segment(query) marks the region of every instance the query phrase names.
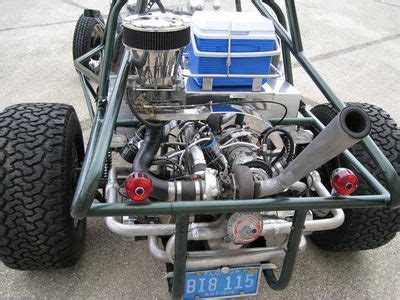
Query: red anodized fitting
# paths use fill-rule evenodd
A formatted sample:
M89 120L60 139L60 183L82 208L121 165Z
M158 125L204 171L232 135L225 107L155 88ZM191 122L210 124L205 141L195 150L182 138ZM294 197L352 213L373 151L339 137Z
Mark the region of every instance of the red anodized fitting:
M349 195L355 192L359 184L359 181L357 177L353 171L346 168L339 168L332 172L331 179L331 184L335 192L340 195Z
M153 186L151 178L147 174L140 172L135 172L130 174L127 178L125 182L125 188L126 192L130 199L135 200L133 201L139 202L143 201L149 198L153 191Z

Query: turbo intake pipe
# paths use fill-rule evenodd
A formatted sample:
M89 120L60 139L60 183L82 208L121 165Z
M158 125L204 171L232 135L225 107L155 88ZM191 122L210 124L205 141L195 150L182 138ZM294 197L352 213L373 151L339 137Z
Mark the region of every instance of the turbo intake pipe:
M312 142L277 176L260 182L255 186L257 198L269 196L282 192L288 187L306 176L312 171L320 167L332 159L339 155L344 151L355 144L368 135L371 129L371 123L367 114L361 109L354 107L346 107L332 120L322 132L320 132Z

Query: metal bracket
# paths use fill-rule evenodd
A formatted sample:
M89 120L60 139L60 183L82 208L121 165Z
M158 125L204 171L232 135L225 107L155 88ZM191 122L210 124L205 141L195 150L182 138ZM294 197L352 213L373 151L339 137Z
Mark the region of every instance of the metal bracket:
M262 86L263 78L253 78L252 87L252 91L255 92L260 92L262 90Z
M213 87L213 78L211 77L204 77L203 79L202 90L209 91L211 91Z
M227 77L229 77L231 64L232 63L231 59L231 55L232 37L232 22L230 22L230 26L228 36L228 48L226 64L227 68Z

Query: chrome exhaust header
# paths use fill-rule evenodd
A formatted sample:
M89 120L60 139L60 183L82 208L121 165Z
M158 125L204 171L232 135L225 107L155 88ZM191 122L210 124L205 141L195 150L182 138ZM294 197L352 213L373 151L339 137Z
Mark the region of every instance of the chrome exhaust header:
M284 257L286 253L284 247L260 247L256 248L227 249L215 250L208 250L188 252L188 257L186 263L187 269L198 269L211 268L230 265L237 265L254 263L258 263L262 261L267 261L279 257ZM150 252L154 257L163 262L174 264L174 258L173 247L170 247L164 251L158 244L157 237L153 236L150 236L148 242ZM300 243L299 248L300 251L304 251L307 243L305 237L303 236ZM175 241L173 240L171 244Z
M106 225L112 232L124 237L148 236L148 244L150 252L155 258L163 262L174 263L175 228L175 224L123 224L119 222L112 216L105 218ZM187 267L190 269L212 267L216 267L224 265L252 263L256 263L285 255L284 245L276 247L245 248L237 249L231 249L209 250L197 251L188 253ZM190 223L188 233L188 240L208 240L224 238L227 234L227 226L225 218L209 223ZM308 232L333 229L338 227L344 223L344 214L342 209L332 210L333 217L321 220L309 220L305 222L304 232ZM289 235L293 223L284 220L265 219L262 234L264 236ZM108 183L106 187L107 203L117 203L118 187L116 168L111 168L109 175ZM321 196L329 196L330 194L316 176L313 185L317 192ZM170 237L165 249L158 244L158 236L170 236ZM303 237L299 247L299 251L304 250L307 241Z
M361 109L354 107L345 107L327 126L278 176L256 183L255 189L256 197L259 198L265 197L282 192L287 188L299 180L303 178L335 157L339 155L344 151L358 142L369 134L371 127L371 123L367 114Z

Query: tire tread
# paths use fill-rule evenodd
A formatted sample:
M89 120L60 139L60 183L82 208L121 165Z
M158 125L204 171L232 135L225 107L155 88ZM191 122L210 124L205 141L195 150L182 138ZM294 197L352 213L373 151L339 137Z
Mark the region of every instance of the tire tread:
M65 145L70 124L77 115L71 105L48 103L20 104L6 108L0 115L0 258L7 267L18 269L38 269L67 267L74 264L78 257L73 254L73 232L71 232L69 209L66 199L66 166L67 162Z
M345 212L346 217L343 225L339 228L335 230L322 232L316 232L311 235L312 240L320 247L327 250L336 251L365 250L379 247L387 243L394 238L397 232L400 231L400 209L376 208L366 208L362 209L346 209ZM373 140L392 164L398 173L400 172L400 131L395 121L382 109L372 104L351 102L347 105L358 107L364 110L371 119L372 127L370 135ZM385 180L382 172L370 156L360 144L356 144L350 150L361 163L386 187ZM313 108L312 111L322 118L325 124L339 112L329 104L322 104ZM365 183L361 182L357 192L360 194L369 194L370 192Z

